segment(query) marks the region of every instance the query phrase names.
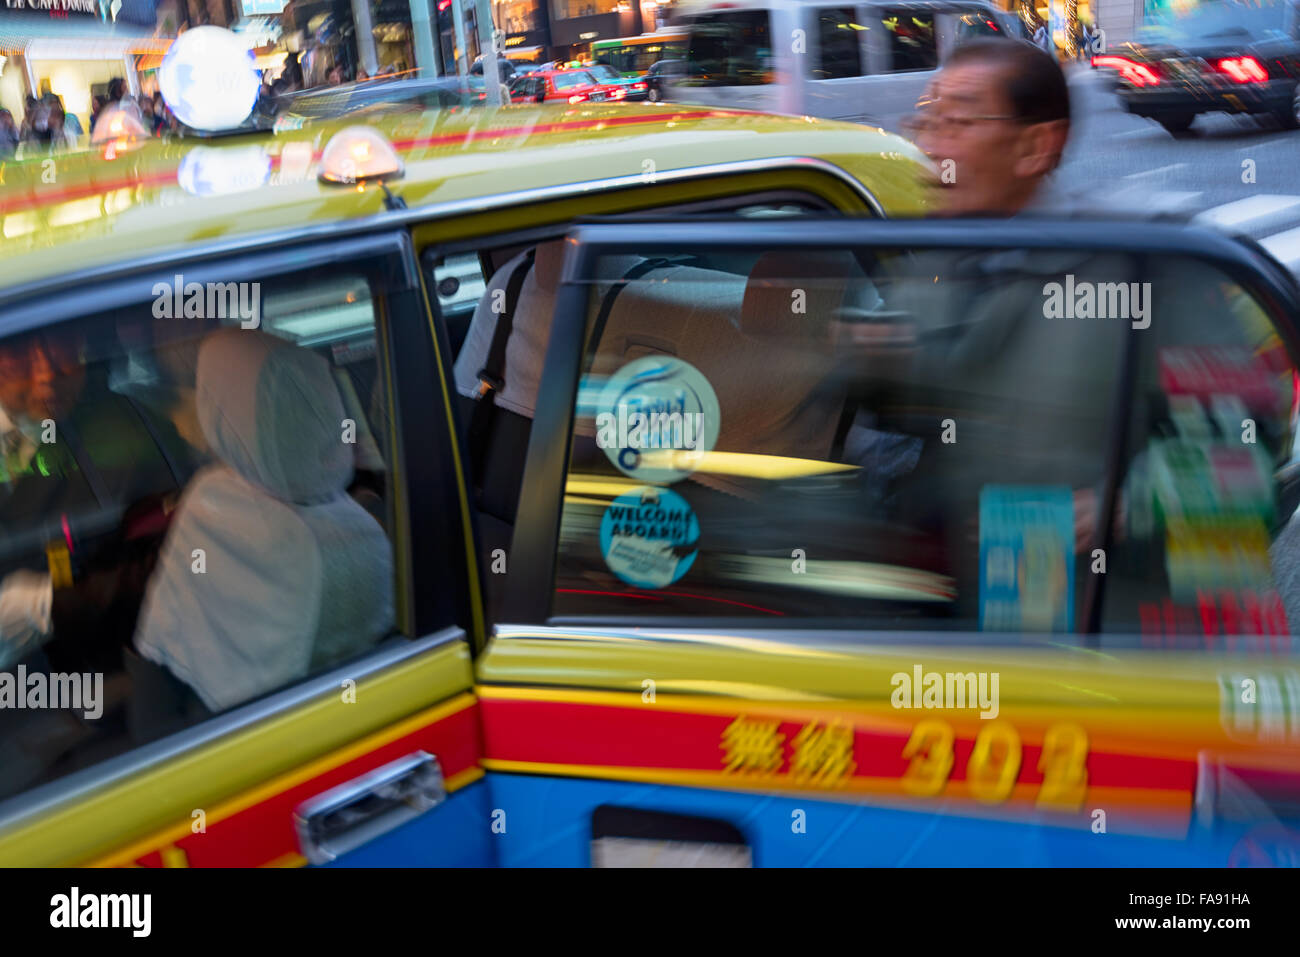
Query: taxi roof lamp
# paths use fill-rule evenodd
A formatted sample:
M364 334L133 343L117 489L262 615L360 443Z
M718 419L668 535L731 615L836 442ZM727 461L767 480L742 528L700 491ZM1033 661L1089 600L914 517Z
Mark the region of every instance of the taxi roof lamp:
M376 130L368 126L354 125L342 129L327 142L322 153L320 177L323 182L341 185L354 185L369 181L380 181L400 177L403 172L403 165L392 143Z
M105 108L97 118L91 133L91 145L96 146L114 142L119 150L149 135L137 113L114 104Z
M167 105L178 119L187 126L200 131L221 131L239 127L252 112L260 94L261 83L252 53L245 39L222 27L201 26L184 31L171 45L158 70L159 89Z

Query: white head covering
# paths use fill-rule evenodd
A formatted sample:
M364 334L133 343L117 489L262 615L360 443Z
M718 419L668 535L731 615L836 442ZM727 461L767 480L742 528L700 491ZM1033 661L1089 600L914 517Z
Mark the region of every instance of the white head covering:
M260 332L233 328L211 333L199 351L197 386L198 417L206 439L221 462L200 471L183 494L147 592L135 638L136 651L188 683L211 710L222 710L281 686L342 657L359 652L390 631L393 623L392 551L381 526L344 491L352 473L353 447L343 441L343 407L327 362L318 355Z

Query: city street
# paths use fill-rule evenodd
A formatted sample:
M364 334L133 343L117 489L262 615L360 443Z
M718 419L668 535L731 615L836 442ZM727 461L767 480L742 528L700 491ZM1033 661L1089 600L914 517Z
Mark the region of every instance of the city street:
M1175 139L1153 120L1128 115L1108 87L1103 73L1077 67L1071 74L1074 116L1073 133L1061 174L1063 187L1096 195L1098 204L1189 213L1259 239L1277 258L1295 271L1300 271L1300 170L1297 166L1300 132L1281 130L1273 119L1212 114L1198 118L1189 134Z

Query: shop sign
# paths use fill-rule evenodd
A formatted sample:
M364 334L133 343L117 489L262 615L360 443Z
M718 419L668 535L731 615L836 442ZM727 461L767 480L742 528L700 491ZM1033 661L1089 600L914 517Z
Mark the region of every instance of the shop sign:
M99 6L96 0L5 0L5 4L8 9L19 10L48 11L53 17L73 13L99 17Z

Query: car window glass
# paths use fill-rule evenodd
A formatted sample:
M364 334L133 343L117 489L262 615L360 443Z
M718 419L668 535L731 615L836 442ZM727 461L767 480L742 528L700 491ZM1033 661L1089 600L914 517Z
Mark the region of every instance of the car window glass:
M881 11L880 19L888 37L891 54L891 72L900 72L935 69L938 64L938 52L933 15L919 11L903 9Z
M52 691L58 681L82 694L81 707L62 699L28 709L0 708L0 796L8 795L224 711L365 653L394 630L393 560L389 537L389 415L380 377L375 328L380 289L367 276L332 267L257 282L157 282L139 304L0 341L0 673L23 673Z
M861 36L867 27L857 22L854 7L823 7L816 10L820 57L820 66L811 73L814 78L825 79L862 76L864 72L861 53Z
M1101 527L1096 506L1105 493L1117 371L1127 338L1142 323L1210 328L1220 323L1235 287L1201 263L1056 251L939 252L732 250L715 248L603 258L584 282L593 337L576 400L572 454L562 515L553 610L556 616L731 616L753 619L811 618L865 628L1069 632L1079 627Z
M1293 365L1266 312L1235 284L1221 280L1202 290L1198 301L1189 295L1188 321L1152 327L1140 333L1135 404L1129 419L1128 466L1120 492L1111 546L1106 552L1105 630L1140 633L1146 644L1213 643L1243 635L1289 635L1300 611L1300 529L1287 526L1296 501L1274 477L1290 463L1296 380Z
M553 79L556 90L563 90L581 86L594 84L595 80L590 73L584 72L574 72L576 73L557 74Z
M769 12L764 10L704 14L696 18L691 27L688 54L691 82L708 86L757 85L771 83L774 66Z

